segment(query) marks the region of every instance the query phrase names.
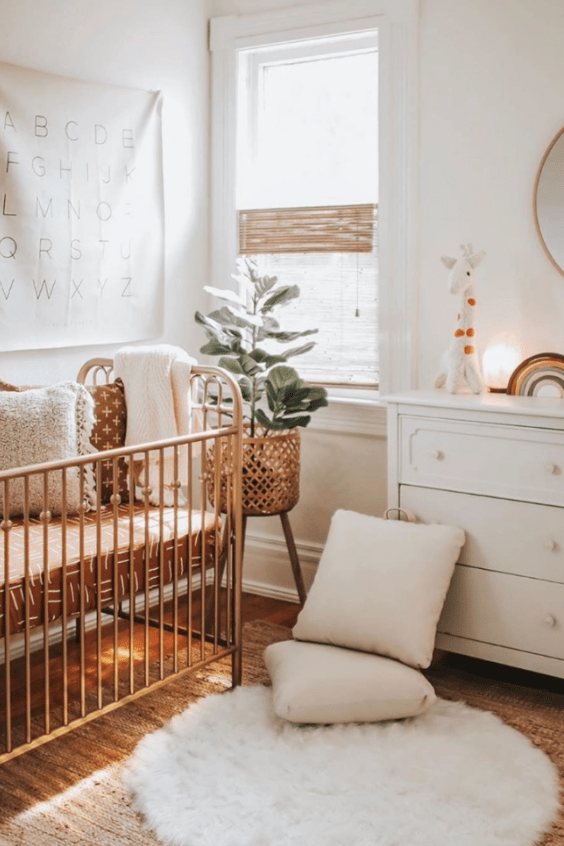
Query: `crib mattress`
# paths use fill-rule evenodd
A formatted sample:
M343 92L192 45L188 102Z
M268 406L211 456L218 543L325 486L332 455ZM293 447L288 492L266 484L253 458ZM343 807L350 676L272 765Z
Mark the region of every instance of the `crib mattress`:
M67 517L65 532L62 517L51 520L47 527L37 519L30 519L27 537L23 521L18 521L8 533L0 532L0 638L5 636L5 605L9 596L9 632L14 633L24 630L26 613L26 582L25 557L29 559L28 576L28 610L31 628L60 619L63 613L63 590L66 594L68 617L80 612L81 605L81 584L85 610L96 609L99 591L102 608L129 597L131 579L135 594L145 590L147 576L150 589L173 582L175 559L178 578L202 566L202 555L206 568L214 565L217 541L221 535L221 522L207 511L202 522L202 512L178 508L163 508L151 508L146 511L144 505L125 505L103 511L98 522L96 512L84 515L83 531L79 516ZM9 566L6 574L5 543L8 543ZM162 550L162 578L161 573L161 546Z

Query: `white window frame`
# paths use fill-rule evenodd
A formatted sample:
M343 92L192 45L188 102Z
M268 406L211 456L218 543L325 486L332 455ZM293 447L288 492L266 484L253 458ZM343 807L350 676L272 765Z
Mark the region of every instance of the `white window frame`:
M237 249L235 179L236 154L237 52L241 49L265 47L305 39L378 29L379 50L379 245L380 397L416 386L416 338L417 290L416 284L417 238L416 216L418 192L418 40L419 0L330 0L322 4L275 10L262 13L217 17L210 21L210 48L212 57L212 176L211 237L211 275L215 286L223 288L233 272Z

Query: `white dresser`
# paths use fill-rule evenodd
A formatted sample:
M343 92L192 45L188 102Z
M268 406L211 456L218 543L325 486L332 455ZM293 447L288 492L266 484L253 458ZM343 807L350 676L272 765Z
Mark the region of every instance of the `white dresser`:
M438 628L437 647L564 678L564 399L507 396L502 394L452 395L440 390L408 392L388 397L388 505L413 511L420 522L436 522L460 526L466 531L466 543L459 559Z

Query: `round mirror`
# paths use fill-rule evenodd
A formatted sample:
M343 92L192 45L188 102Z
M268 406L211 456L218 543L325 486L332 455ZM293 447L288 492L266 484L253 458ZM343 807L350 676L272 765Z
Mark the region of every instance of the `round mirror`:
M564 127L556 136L549 146L540 164L535 183L534 198L534 205L536 225L542 243L549 258L558 271L564 275Z

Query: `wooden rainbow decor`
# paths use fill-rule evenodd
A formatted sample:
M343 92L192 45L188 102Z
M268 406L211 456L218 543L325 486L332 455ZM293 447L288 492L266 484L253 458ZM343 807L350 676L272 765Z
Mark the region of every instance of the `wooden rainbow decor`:
M507 394L526 396L541 396L564 397L564 355L549 352L536 354L526 359L518 365L510 377L507 388Z

